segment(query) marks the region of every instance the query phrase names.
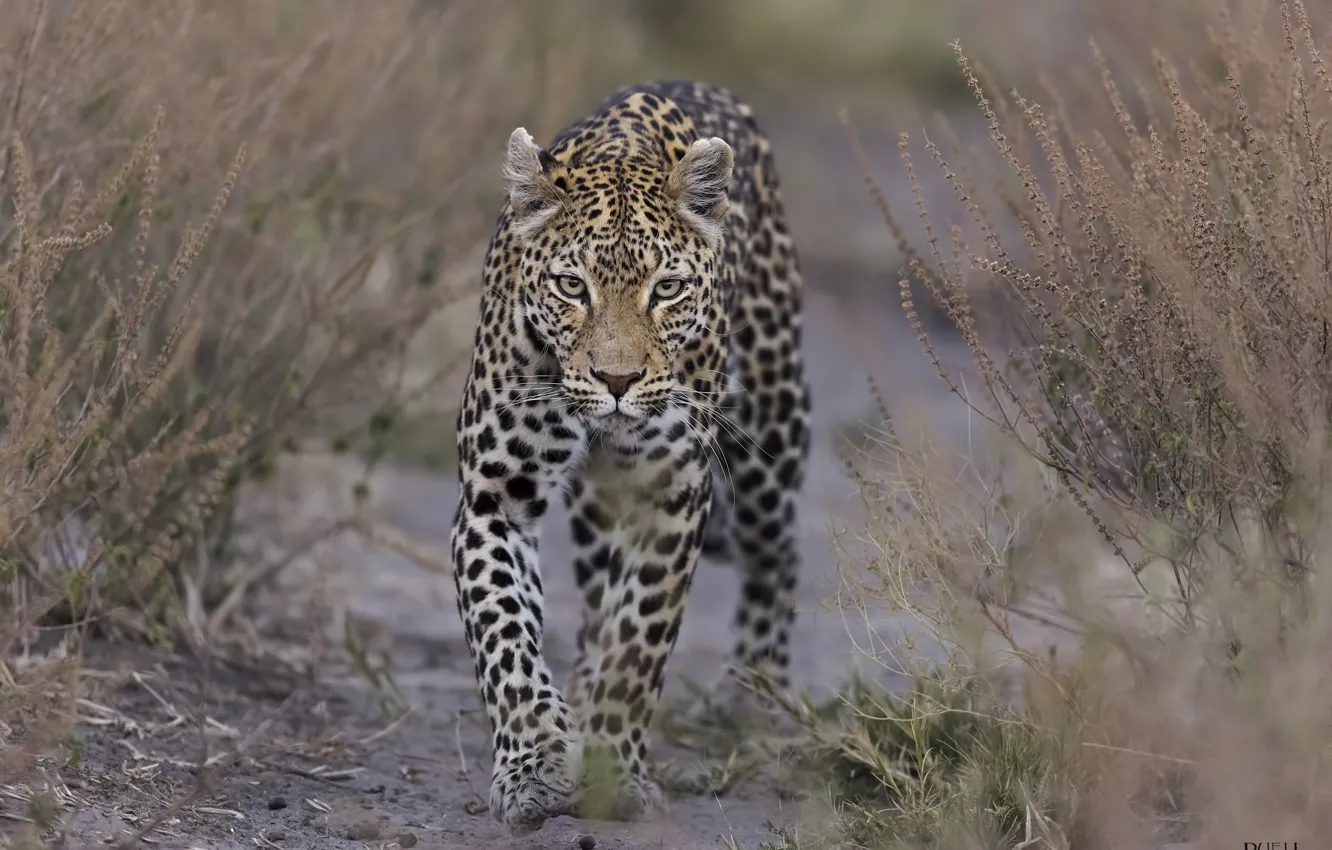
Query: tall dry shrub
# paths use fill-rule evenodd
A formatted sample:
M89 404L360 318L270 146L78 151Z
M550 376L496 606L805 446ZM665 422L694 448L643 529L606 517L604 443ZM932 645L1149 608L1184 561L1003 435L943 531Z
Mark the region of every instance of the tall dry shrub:
M88 193L75 181L58 207L44 215L30 153L15 134L5 155L11 227L2 240L7 249L0 270L0 536L0 559L7 616L0 624L0 721L22 721L28 742L40 746L67 722L59 696L74 670L67 662L10 667L11 650L57 604L83 611L88 592L100 584L129 602L144 602L164 567L176 562L200 536L224 494L227 474L251 436L250 423L215 399L203 398L182 409L172 404L171 392L194 357L205 318L192 298L155 334L156 306L179 289L214 230L235 186L243 158L240 154L223 176L211 211L182 240L167 268L147 264L143 250L152 237L159 119L108 182ZM97 299L96 311L86 323L74 324L57 298L70 283L67 269L113 235L105 217L132 192L137 212L131 261L123 275L91 271L76 284L85 299ZM7 758L0 762L0 775L15 775L35 753L33 747L11 747L6 740ZM58 560L65 569L58 575L34 576L32 566Z
M16 162L4 160L12 200L0 215L0 249L27 263L35 238L60 257L40 272L40 281L23 279L30 310L53 331L31 341L73 358L81 345L94 353L59 373L60 386L40 386L59 397L36 420L7 411L7 438L36 441L35 427L67 439L90 393L111 392L103 360L136 366L168 349L174 360L151 395L142 399L123 387L109 413L116 428L105 444L106 459L129 469L139 449L168 439L207 445L245 427L217 496L218 510L168 576L129 593L97 581L89 590L160 613L184 587L204 607L223 590L234 494L243 476L272 470L273 453L313 438L369 431L381 441L405 399L406 349L421 325L456 296L437 283L452 262L469 255L488 224L496 140L535 111L550 113L578 64L576 51L533 51L544 11L536 4L415 3L346 4L328 0L26 0L8 6L0 35L0 132L5 140L22 140L28 195L17 191ZM40 497L40 523L52 538L40 548L7 549L11 571L34 583L24 593L70 598L68 550L86 552L109 535L120 543L98 558L137 565L195 491L202 471L184 458L152 483L158 507L144 515L91 496L58 468L62 498ZM83 187L106 182L129 156L133 180L112 180L98 207L80 199ZM28 317L16 316L7 345L29 345ZM214 205L218 181L229 174L227 205ZM129 399L145 406L140 417L127 417ZM247 159L242 170L231 162L242 143ZM56 380L34 364L30 380Z
M516 123L536 128L558 116L578 69L579 52L542 3L389 2L349 4L327 0L18 0L5 4L0 36L0 663L0 780L19 780L71 725L78 663L35 626L55 620L77 628L107 628L200 643L216 623L208 610L239 574L231 562L236 500L244 478L270 473L277 452L363 434L375 450L390 438L399 412L454 363L409 361L410 344L429 317L452 307L457 294L441 281L487 234L501 142Z
M23 458L52 440L82 462L95 444L93 465L59 464L5 479L12 508L35 536L2 540L9 589L28 620L56 607L75 620L97 610L136 611L137 624L197 636L200 614L226 590L235 494L243 477L271 472L275 454L312 440L368 432L372 443L384 441L409 394L430 391L429 378L406 385L408 346L425 321L457 297L438 282L486 233L498 139L537 112L549 115L577 71L577 50L532 49L555 37L539 28L547 13L541 3L342 3L335 0L69 0L8 3L0 36L0 134L9 146L2 168L10 197L0 209L0 251L8 257L5 352L29 351L27 373L9 375L23 391L4 399L5 443ZM186 530L178 516L205 493L213 510ZM143 452L168 458L149 476L141 465ZM179 543L166 558L153 547L162 534ZM160 561L165 568L144 579L141 566ZM93 200L84 187L106 187Z
M1328 324L1332 275L1332 169L1324 122L1332 110L1332 83L1302 3L1290 0L1263 17L1264 3L1242 4L1238 16L1221 3L1200 2L1213 52L1225 64L1223 77L1201 68L1195 57L1154 56L1155 88L1142 88L1132 112L1099 50L1091 52L1102 72L1102 114L1113 117L1114 135L1101 129L1107 122L1068 113L1055 90L1048 106L1020 94L1000 96L961 60L990 127L991 141L1018 181L997 212L976 202L980 196L933 142L924 148L973 212L984 240L979 245L937 234L924 255L909 247L912 274L948 310L972 346L986 399L976 409L1019 439L1101 523L1111 546L1130 536L1139 546L1127 565L1139 570L1147 553L1170 558L1186 595L1201 587L1195 558L1205 540L1243 561L1237 529L1259 533L1281 548L1290 569L1307 568L1298 541L1307 534L1311 493L1318 488L1329 411ZM977 275L1008 299L1008 363L981 339L967 291ZM995 223L1000 217L1015 221L1026 244L1005 244ZM903 162L916 168L904 137Z
M946 148L947 128L916 148L904 134L900 153L909 179L926 166L940 168L975 221L978 240L918 208L929 238L918 250L903 239L899 211L882 209L910 263L910 279L948 311L972 351L974 374L955 375L934 358L943 379L968 403L979 433L1019 449L1031 489L1014 491L908 437L888 436L889 457L857 461L869 511L870 578L853 588L866 606L888 599L927 621L955 659L973 663L986 640L1025 673L1017 715L999 698L987 711L1048 741L1075 741L1072 760L1008 774L1007 787L1027 794L1028 823L1051 828L1038 846L1131 846L1188 838L1208 847L1243 841L1312 841L1332 829L1324 803L1332 793L1332 761L1323 743L1332 697L1325 662L1329 600L1317 568L1326 561L1332 298L1332 73L1322 52L1330 34L1316 26L1302 0L1192 0L1189 19L1206 22L1202 40L1165 41L1146 67L1090 48L1096 91L1069 71L1039 94L1006 93L960 52L961 66L985 118L1001 175L996 189L977 180L994 162ZM995 338L972 297L978 287L1003 296L1006 334ZM1017 762L976 751L968 768L975 781L1001 779ZM936 351L903 281L903 301L930 358ZM1071 794L1040 797L1052 770ZM1019 586L1034 563L1044 584Z

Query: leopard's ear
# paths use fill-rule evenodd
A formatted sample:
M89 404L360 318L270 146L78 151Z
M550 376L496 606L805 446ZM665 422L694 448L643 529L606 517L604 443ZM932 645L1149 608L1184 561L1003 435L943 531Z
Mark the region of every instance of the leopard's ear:
M728 197L734 162L732 149L724 140L714 137L694 141L685 154L673 167L667 183L667 193L677 203L679 214L714 241L720 241L723 234L724 223L729 206Z
M548 152L539 147L525 128L519 127L514 130L509 139L504 170L508 197L513 211L515 228L521 233L529 233L541 228L562 208L563 196L557 181L563 168Z

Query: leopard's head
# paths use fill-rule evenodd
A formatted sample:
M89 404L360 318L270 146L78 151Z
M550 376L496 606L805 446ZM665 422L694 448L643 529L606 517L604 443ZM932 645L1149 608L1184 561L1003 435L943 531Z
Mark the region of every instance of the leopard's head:
M733 162L732 150L722 138L706 138L665 145L663 157L618 145L566 164L539 147L522 127L510 137L506 167L512 230L523 302L516 306L559 361L563 391L574 410L591 421L606 425L650 418L666 411L695 365L690 356L715 329L720 313L720 263Z

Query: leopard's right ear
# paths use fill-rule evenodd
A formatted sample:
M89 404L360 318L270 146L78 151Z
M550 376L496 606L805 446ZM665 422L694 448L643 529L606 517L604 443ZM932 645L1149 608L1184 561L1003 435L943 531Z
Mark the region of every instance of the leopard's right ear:
M514 225L519 232L524 234L539 230L562 209L563 195L558 183L564 168L554 157L537 145L529 133L521 126L514 130L509 139L504 174L507 185L507 193L514 215Z

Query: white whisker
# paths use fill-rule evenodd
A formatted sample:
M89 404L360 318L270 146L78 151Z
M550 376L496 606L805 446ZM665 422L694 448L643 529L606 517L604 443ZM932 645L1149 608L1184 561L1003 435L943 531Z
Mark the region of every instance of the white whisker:
M520 405L544 403L548 402L565 400L562 392L545 394L517 398L496 406L496 410L503 410ZM548 405L558 409L567 406L567 401L565 405Z
M720 380L714 379L714 382L723 386L734 384L734 388L723 389L716 391L721 393L730 394L742 393L748 396L751 394L748 388L744 386L743 382L730 373L722 370L699 368L697 372L704 375L710 374L719 376Z
M680 404L700 411L704 415L714 417L719 426L727 430L728 435L735 439L751 460L755 459L748 446L752 446L756 449L765 457L770 457L758 442L739 425L720 411L701 405L685 396L677 399Z
M717 441L715 435L711 434L705 423L697 422L687 409L681 408L680 412L685 418L685 423L690 432L703 444L704 448L716 462L723 479L730 486L732 502L736 497L736 486L733 475L723 449Z

